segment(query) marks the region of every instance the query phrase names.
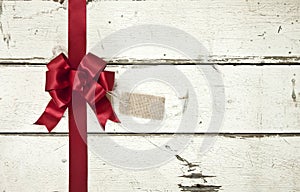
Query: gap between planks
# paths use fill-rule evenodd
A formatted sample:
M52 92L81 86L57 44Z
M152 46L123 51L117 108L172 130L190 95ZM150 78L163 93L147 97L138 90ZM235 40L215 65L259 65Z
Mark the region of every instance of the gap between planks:
M128 63L124 62L108 62L107 65L112 66L123 66L142 65L152 65L156 66L163 65L173 65L177 66L184 65L192 66L196 65L211 66L215 65L224 66L258 66L256 67L265 66L279 67L286 66L296 66L300 65L300 61L299 63L252 63L204 63L198 62L200 63L194 62L176 62L178 63L172 62L159 62L151 61L145 62L147 61L143 61L139 62ZM28 67L26 66L35 67L43 67L47 65L49 63L37 63L39 64L33 63L1 63L1 60L0 63L0 67Z
M208 137L221 136L231 138L248 138L275 137L275 136L282 137L296 137L300 136L300 132L288 133L224 133L193 133L107 133L101 132L103 133L95 132L88 132L88 135L93 136L155 136L172 135L176 135L181 136L179 135L202 136L210 136ZM31 136L58 137L64 137L68 136L68 132L54 133L49 133L23 132L2 132L1 131L0 136Z

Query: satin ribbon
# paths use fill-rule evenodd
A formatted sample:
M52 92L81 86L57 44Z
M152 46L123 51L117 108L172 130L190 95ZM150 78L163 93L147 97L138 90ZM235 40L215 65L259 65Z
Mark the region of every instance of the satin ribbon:
M106 62L89 52L82 60L77 70L71 69L69 61L64 54L61 54L51 61L47 66L48 70L46 73L46 89L52 98L48 104L44 112L35 124L46 126L50 133L58 123L66 110L71 104L71 98L74 91L80 94L89 104L95 113L99 122L103 129L105 129L105 125L108 119L115 122L120 122L114 112L110 102L106 96L107 91L112 91L114 83L114 72L107 71L103 71L106 66Z
M87 140L87 115L86 102L84 98L79 94L73 94L71 99L76 100L76 105L73 104L68 107L69 123L69 192L88 192L88 163ZM86 0L68 0L68 54L70 65L72 69L77 69L82 59L86 53Z

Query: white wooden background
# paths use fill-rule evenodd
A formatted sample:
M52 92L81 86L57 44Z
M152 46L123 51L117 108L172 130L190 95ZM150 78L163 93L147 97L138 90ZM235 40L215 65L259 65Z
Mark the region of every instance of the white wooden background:
M93 0L88 2L88 50L95 44L112 33L130 26L140 24L155 24L166 25L178 28L192 35L208 49L208 59L205 63L214 68L223 76L225 95L225 114L220 133L205 134L211 113L211 101L207 96L203 74L197 72L195 65L186 65L192 61L178 58L175 54L152 50L129 51L112 59L109 69L117 72L117 78L133 64L144 64L149 63L174 65L187 76L193 85L200 102L198 117L199 123L195 130L198 134L186 133L171 135L176 131L170 123L155 134L128 134L118 125L110 123L106 129L111 135L94 134L89 139L103 139L110 136L120 144L134 148L158 147L154 144L173 137L187 137L191 139L187 148L168 162L156 168L139 171L126 169L114 166L98 157L91 151L89 155L89 191L134 191L159 192L180 191L199 192L226 191L230 192L249 191L300 191L300 139L299 135L300 123L299 97L300 87L300 66L292 65L300 62L300 0L216 0L212 1L196 0L175 0L115 1ZM49 100L48 94L44 92L45 64L61 51L65 51L67 46L67 1L33 0L26 1L16 0L0 0L0 153L0 191L7 192L30 191L67 191L68 175L68 153L67 118L63 118L53 133L49 135L44 127L31 125L41 113ZM200 153L199 148L206 137L216 139L212 148L207 153ZM159 88L154 86L149 89L143 89L144 93L155 95L163 94ZM191 62L200 64L203 59L200 55ZM195 170L189 171L189 163L195 165ZM203 175L214 176L203 179ZM241 62L249 65L240 66ZM294 78L296 85L291 84Z

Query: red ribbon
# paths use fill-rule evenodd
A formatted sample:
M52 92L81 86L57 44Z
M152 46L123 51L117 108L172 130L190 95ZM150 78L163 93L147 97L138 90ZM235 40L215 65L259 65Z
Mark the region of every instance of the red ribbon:
M89 104L97 116L98 121L104 129L108 119L115 122L119 122L119 121L113 110L111 104L106 96L106 91L112 91L114 83L114 72L107 71L103 71L106 66L106 62L89 52L82 60L78 69L77 70L71 69L69 62L65 55L61 54L50 62L47 66L48 70L46 73L46 89L52 98L44 112L35 124L46 126L50 133L58 123L66 110L71 104L72 91L74 91L81 95Z
M70 158L69 185L69 192L87 192L88 187L87 184L87 148L86 115L86 108L85 102L87 101L95 113L99 122L104 130L108 119L115 122L120 122L114 112L110 102L106 96L107 91L112 91L114 83L114 72L107 71L103 71L106 66L106 62L89 52L82 60L77 70L72 69L69 61L64 54L61 54L51 61L47 66L48 70L46 73L46 89L52 98L48 104L44 112L35 124L46 126L49 132L53 130L63 116L64 112L69 108L69 126ZM73 98L76 102L72 102ZM84 103L80 103L83 99Z
M43 114L36 123L46 125L49 131L54 128L61 118L66 108L68 108L69 122L69 192L87 192L88 188L87 137L87 117L86 102L88 102L96 113L100 123L104 128L107 119L117 122L119 122L113 111L110 103L105 96L106 91L110 91L113 85L114 73L110 72L101 72L105 68L103 60L97 58L93 55L89 54L85 57L86 51L86 0L69 0L68 5L68 50L69 60L62 54L49 63L48 66L46 89L50 94L52 98ZM99 79L94 79L100 71L101 73ZM80 67L77 66L81 63Z
M88 192L88 171L87 142L87 117L86 102L84 98L79 94L73 94L73 99L75 99L77 104L76 105L72 105L68 108L69 122L69 192ZM86 0L68 0L68 53L71 69L77 69L82 59L86 53ZM74 117L76 116L80 116L80 119Z

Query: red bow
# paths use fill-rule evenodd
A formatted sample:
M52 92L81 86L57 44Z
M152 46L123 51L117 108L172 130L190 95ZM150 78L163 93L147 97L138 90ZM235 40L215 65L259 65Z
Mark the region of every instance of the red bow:
M48 70L46 73L46 89L52 98L48 104L44 112L36 122L35 124L46 126L49 132L51 132L61 119L65 111L72 102L71 100L73 91L78 92L89 104L95 113L99 122L104 129L108 119L115 122L120 122L114 112L110 102L106 96L106 91L112 91L114 83L114 72L107 71L103 71L106 66L106 62L105 61L90 53L88 53L82 60L77 70L72 69L69 64L69 61L65 55L61 54L51 61L47 66Z

